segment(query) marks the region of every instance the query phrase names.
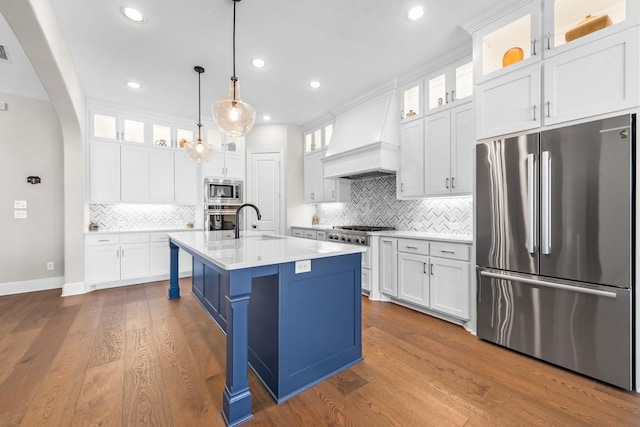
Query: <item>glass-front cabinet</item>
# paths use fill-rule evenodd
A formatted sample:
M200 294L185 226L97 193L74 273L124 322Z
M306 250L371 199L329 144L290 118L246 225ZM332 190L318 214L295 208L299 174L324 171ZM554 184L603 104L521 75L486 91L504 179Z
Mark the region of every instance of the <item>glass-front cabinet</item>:
M138 143L144 144L145 140L145 121L134 117L124 116L106 111L90 111L90 130L92 139Z
M591 43L606 36L640 23L640 0L535 0L509 11L474 34L474 51L477 56L475 63L476 82L478 83L573 48Z
M426 91L428 102L426 115L446 108L451 107L454 103L467 100L471 100L473 93L473 63L471 58L466 58L450 65L444 69L430 75L425 79Z
M405 123L423 117L423 108L424 78L404 86L400 91L401 97L401 114L400 112L401 123Z
M323 150L327 148L330 144L331 139L333 132L333 124L328 124L309 131L304 133L304 150L305 154L313 153L319 150Z
M566 45L578 45L587 43L623 28L637 24L640 20L640 2L636 0L547 0L544 4L544 35L543 42L545 51L549 51L549 55L553 55L554 50Z

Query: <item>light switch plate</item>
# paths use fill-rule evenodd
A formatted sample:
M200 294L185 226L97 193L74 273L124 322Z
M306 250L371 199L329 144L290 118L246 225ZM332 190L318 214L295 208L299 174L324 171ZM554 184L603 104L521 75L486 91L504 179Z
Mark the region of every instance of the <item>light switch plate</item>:
M14 209L27 209L27 201L25 200L15 200L14 203Z
M311 270L311 260L304 260L300 261L296 261L295 264L295 274L303 273L312 271Z
M14 218L17 219L27 219L27 211L25 210L15 210L14 213Z
M0 110L5 111L7 110L7 103L5 102L0 102Z

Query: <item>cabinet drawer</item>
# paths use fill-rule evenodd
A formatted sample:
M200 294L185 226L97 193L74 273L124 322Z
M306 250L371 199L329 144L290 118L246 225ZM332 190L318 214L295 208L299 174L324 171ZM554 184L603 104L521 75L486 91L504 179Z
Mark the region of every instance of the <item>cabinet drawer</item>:
M85 236L85 241L86 245L91 246L104 245L115 244L119 244L120 240L120 236L117 234L110 234L106 235L89 235Z
M133 233L131 234L123 234L120 236L120 240L121 244L142 243L148 243L149 241L149 233Z
M401 252L420 254L425 255L429 255L429 242L427 241L420 240L398 239L398 251Z
M431 256L454 259L466 261L470 260L470 246L462 244L451 243L441 242L431 242Z
M166 232L152 232L154 233L149 233L149 241L152 242L168 242L169 239Z
M304 230L303 235L304 238L316 240L317 234L315 230Z
M292 228L292 236L296 237L300 237L300 238L304 237L303 232L303 230L301 229Z
M324 231L317 231L316 234L316 238L317 240L326 241L326 232Z

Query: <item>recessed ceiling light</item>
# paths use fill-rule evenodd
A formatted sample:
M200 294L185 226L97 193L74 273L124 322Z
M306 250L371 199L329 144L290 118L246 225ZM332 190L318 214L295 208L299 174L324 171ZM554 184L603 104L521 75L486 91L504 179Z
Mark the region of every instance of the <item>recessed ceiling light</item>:
M139 23L144 21L144 17L141 12L134 8L128 7L123 7L121 10L124 16L131 20L132 21Z
M140 89L141 85L139 83L131 81L126 82L127 86L133 89Z
M316 81L311 81L309 84L310 87L315 89L320 87L320 82Z
M423 6L415 6L408 11L406 16L408 20L415 21L421 18L426 15L427 11L426 10Z
M272 120L271 119L271 116L267 115L263 115L263 120L268 121Z
M252 65L257 68L262 68L265 66L265 62L264 60L259 58L256 58L251 61Z

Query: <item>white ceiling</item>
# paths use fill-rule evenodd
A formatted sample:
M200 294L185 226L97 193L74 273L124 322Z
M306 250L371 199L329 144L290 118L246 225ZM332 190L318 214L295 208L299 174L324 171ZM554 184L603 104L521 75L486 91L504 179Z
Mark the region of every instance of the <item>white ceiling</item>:
M240 80L242 98L256 109L258 116L257 124L263 123L261 115L270 114L274 123L286 123L302 126L328 114L354 98L401 77L429 67L428 63L456 47L470 42L470 36L459 26L515 1L511 0L244 0L237 4L236 73ZM233 0L182 0L178 2L143 0L120 1L50 0L52 4L87 98L188 118L197 119L197 73L192 69L197 64L207 69L202 76L202 96L203 116L210 116L212 102L226 95L232 68L231 52ZM145 16L145 23L136 24L124 19L119 10L123 6L137 7ZM403 15L414 4L425 5L429 12L421 21L409 22ZM249 65L253 57L261 57L268 63L262 70ZM140 81L142 88L134 91L124 85L129 80ZM307 84L314 79L321 82L321 88L313 90ZM0 21L0 38L6 22Z

